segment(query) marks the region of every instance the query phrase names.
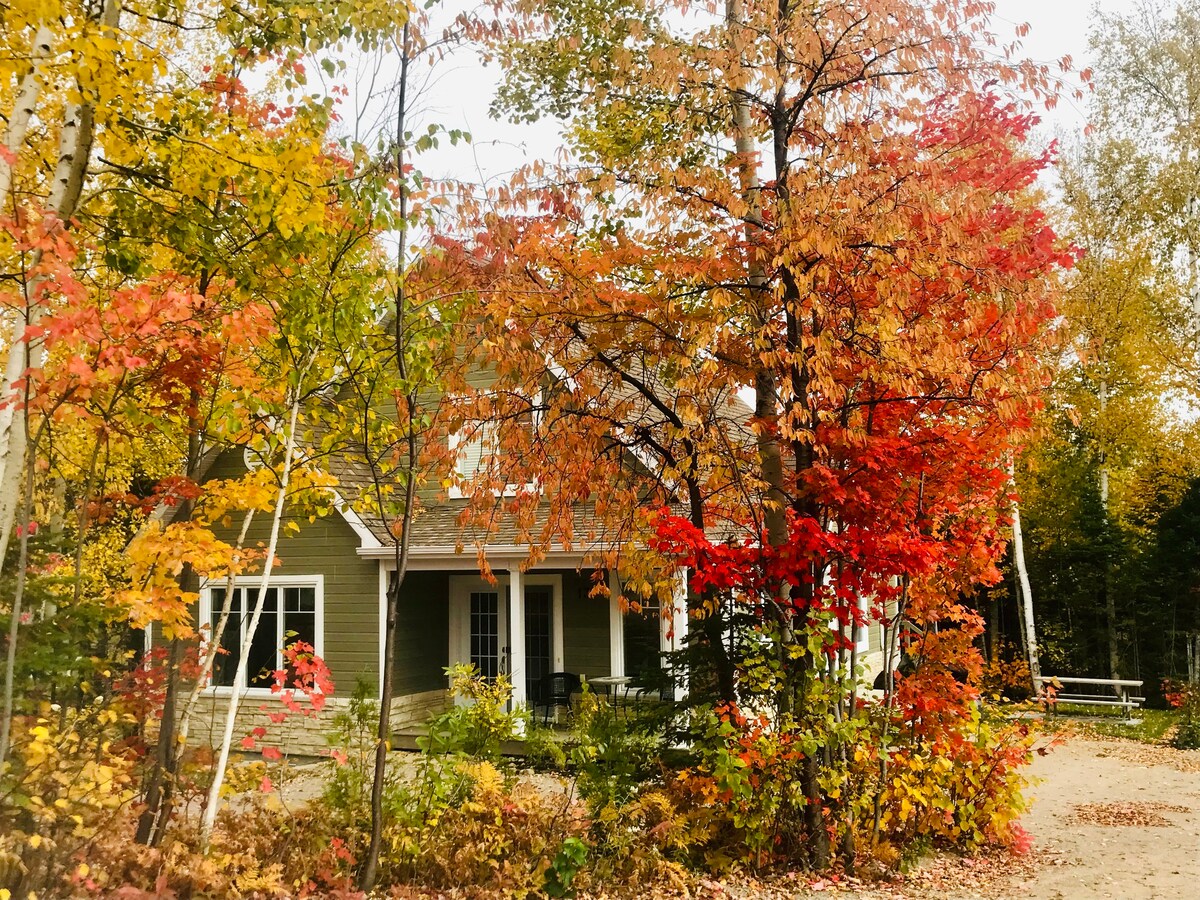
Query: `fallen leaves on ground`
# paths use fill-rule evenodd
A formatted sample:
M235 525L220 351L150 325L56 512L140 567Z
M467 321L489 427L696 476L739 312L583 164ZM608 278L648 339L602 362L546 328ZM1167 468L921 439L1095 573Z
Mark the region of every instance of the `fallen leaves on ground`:
M1096 755L1103 756L1111 756L1136 765L1147 766L1171 766L1184 773L1200 773L1200 750L1182 750L1165 745L1109 738L1103 742L1112 746Z
M1158 802L1131 801L1133 802L1088 803L1075 806L1072 811L1071 820L1078 823L1114 827L1171 827L1174 823L1165 817L1162 813L1190 813L1189 807Z

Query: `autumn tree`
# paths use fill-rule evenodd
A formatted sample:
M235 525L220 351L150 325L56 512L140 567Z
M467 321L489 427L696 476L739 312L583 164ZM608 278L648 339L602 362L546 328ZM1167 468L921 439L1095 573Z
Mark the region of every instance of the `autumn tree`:
M705 486L705 526L722 520L781 559L743 586L777 650L773 692L780 714L808 728L846 700L830 693L826 651L838 647L831 620L861 623L860 601L901 634L900 622L960 621L966 638L978 624L959 610L955 598L978 579L994 579L1006 459L1027 425L1043 372L1032 356L1052 315L1053 274L1072 260L1027 190L1050 157L1023 149L1034 117L1011 92L1047 96L1051 78L1039 67L990 61L987 5L892 2L727 5L723 15L693 4L503 4L521 26L478 27L506 74L497 109L516 117L562 117L579 163L544 183L529 171L483 208L474 254L481 259L488 338L518 397L550 378L551 418L586 423L571 435L598 449L636 437L670 495L685 495L689 476ZM823 733L803 765L808 860L819 867L829 861L819 777L822 763L842 752L837 738ZM969 640L941 640L940 662L902 691L901 706L934 689L952 708L964 695L945 674L952 661L970 668ZM752 453L720 434L715 411L742 387L754 390ZM581 501L590 494L548 468L543 497ZM646 368L662 379L675 410L660 408L635 384ZM603 522L628 519L628 503L600 503ZM653 408L656 422L639 432L640 411Z
M1200 16L1189 4L1152 0L1143 0L1128 14L1102 14L1090 37L1091 49L1097 61L1093 117L1095 137L1120 149L1108 160L1129 178L1125 191L1136 201L1124 213L1140 218L1159 263L1177 271L1185 286L1187 318L1177 324L1193 337L1200 320L1200 248L1196 236L1200 204L1200 154L1197 71L1200 62Z
M376 46L404 22L405 9L389 3L360 4L352 11L266 0L249 4L170 4L151 17L117 4L21 4L6 21L6 85L15 84L3 163L6 225L3 255L12 327L0 428L0 516L5 542L20 504L11 486L48 463L55 477L72 480L65 516L73 520L76 585L92 533L89 511L114 505L106 498L133 496L135 512L124 520L126 540L146 522L146 503L172 494L145 486L172 471L183 476L176 514L185 520L195 509L195 484L215 451L255 436L270 443L274 413L289 422L329 379L329 370L304 354L321 351L308 311L360 322L374 318L357 272L376 232L344 214L354 204L355 150L330 147L333 99L305 89L307 64L335 75L347 45ZM170 782L178 748L174 734L176 678L170 677L141 839L157 840L170 811ZM203 574L181 549L190 535L179 531L170 564L186 580ZM268 472L280 463L279 495L286 494L291 466L284 441L280 455L264 447ZM49 436L68 434L51 452L28 445L30 417ZM141 626L154 618L133 614L131 593L106 589L103 596ZM95 474L115 442L132 465ZM246 75L267 84L267 96L252 97L245 87ZM82 465L60 451L89 447ZM170 669L176 670L182 647L172 639ZM178 613L179 604L161 604L159 620ZM17 614L7 652L16 653ZM284 397L274 389L289 379L292 391ZM195 633L180 621L175 638ZM281 380L264 391L267 372Z
M1196 17L1186 7L1144 2L1132 14L1101 17L1091 37L1097 65L1090 109L1092 124L1064 156L1059 168L1066 229L1083 254L1058 306L1064 320L1042 437L1033 447L1020 478L1021 492L1029 497L1034 578L1054 636L1055 667L1073 671L1105 671L1113 677L1145 677L1157 656L1142 650L1153 631L1144 621L1157 615L1152 562L1156 518L1174 505L1192 474L1187 457L1169 449L1192 441L1184 410L1195 403L1195 249L1188 235L1196 190L1193 97L1198 29Z

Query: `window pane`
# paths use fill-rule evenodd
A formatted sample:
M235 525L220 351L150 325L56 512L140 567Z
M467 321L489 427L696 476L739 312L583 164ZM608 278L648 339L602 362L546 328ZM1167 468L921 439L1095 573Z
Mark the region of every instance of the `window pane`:
M472 433L461 435L462 439L458 446L458 473L466 479L472 479L479 475L484 466L486 461L484 428L480 427Z
M289 611L285 614L284 625L284 648L300 641L315 648L316 641L315 612L295 612Z
M299 586L285 588L285 612L315 612L315 588L308 586Z
M531 698L537 697L538 687L543 677L552 671L552 605L553 592L550 586L531 585L525 588L526 612L526 660L527 696Z
M471 651L471 662L475 664L483 677L494 678L499 674L500 666L498 635L499 621L499 594L495 592L472 592L470 596L471 610L471 631L470 635Z
M273 682L272 673L279 665L278 593L276 588L269 588L266 594L263 610L250 647L247 675L247 684L252 687L269 687ZM253 613L253 598L257 596L257 590L248 591L247 609L244 615L248 626Z
M635 678L653 679L661 669L660 644L661 615L657 599L648 601L640 612L631 610L623 617L625 649L625 673Z
M224 588L215 588L210 590L210 635L216 638L219 649L228 652L218 652L214 660L211 684L228 687L233 685L240 649L241 589L235 589L232 596L230 615L223 632L218 635L216 629L220 619L226 593Z
M247 681L249 687L268 688L274 683L273 673L282 665L281 645L286 646L298 641L316 647L316 588L312 586L288 586L268 589L259 622L249 649L248 658ZM230 617L218 644L228 652L219 654L214 661L212 685L234 687L238 658L241 649L240 636L249 625L258 591L253 588L237 588L233 593ZM224 588L211 588L210 593L210 627L215 630L225 595Z

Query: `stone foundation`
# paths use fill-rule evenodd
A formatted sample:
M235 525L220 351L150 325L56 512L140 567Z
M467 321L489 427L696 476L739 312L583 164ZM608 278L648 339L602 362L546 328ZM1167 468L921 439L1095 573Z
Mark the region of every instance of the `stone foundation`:
M236 718L233 749L242 749L242 740L258 727L266 729L266 735L255 742L255 749L275 747L288 756L326 756L331 747L330 736L334 730L334 718L349 705L349 699L342 697L330 697L320 712L313 717L291 712L283 723L270 722L270 713L285 711L277 697L242 697ZM229 697L208 694L199 697L190 728L189 743L195 746L218 746L223 732ZM448 701L445 689L396 697L392 702L392 726L394 730L409 729L426 723L431 716L445 709Z

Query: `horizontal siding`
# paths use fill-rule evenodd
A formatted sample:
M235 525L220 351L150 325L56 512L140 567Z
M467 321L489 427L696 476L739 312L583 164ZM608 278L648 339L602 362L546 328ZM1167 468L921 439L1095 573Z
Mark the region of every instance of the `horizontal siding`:
M567 671L592 677L610 675L609 612L609 601L607 597L588 597L591 585L589 572L563 571L563 612L564 664Z
M324 658L331 671L335 684L335 696L348 696L360 676L376 687L379 652L379 562L359 558L356 554L360 539L338 513L332 512L312 523L305 517L293 519L300 530L290 534L283 529L278 545L276 574L293 576L324 575ZM241 451L228 451L217 460L208 474L209 479L237 478L245 472ZM247 546L266 546L270 536L271 516L258 513L247 536ZM236 522L227 528L218 526L213 530L221 540L236 541L239 530Z
M398 696L446 689L447 682L444 670L449 663L449 575L444 572L410 572L406 576L399 598L395 655L394 693Z
M868 626L868 652L876 652L882 650L882 625L879 623L873 623Z

